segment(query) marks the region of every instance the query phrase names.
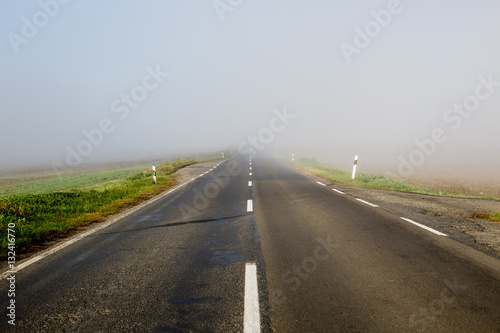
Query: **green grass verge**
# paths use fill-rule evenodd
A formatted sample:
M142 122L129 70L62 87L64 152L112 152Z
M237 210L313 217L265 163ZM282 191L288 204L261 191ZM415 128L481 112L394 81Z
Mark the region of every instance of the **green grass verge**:
M301 158L296 161L295 165L304 170L317 176L337 182L345 184L359 186L368 188L392 190L416 193L447 196L452 195L445 191L441 191L415 186L401 181L388 178L382 175L370 175L359 173L356 174L356 178L352 180L352 173L333 168L329 168L322 166L313 159L307 159Z
M32 250L44 242L66 235L70 232L94 222L103 221L108 216L130 206L135 205L175 185L175 181L169 176L178 169L197 162L190 160L181 160L163 164L157 167L157 185L153 184L151 168L131 175L131 169L112 172L106 172L88 175L83 183L88 184L92 180L100 182L95 188L75 188L68 190L54 192L46 191L52 187L50 186L40 193L20 194L11 195L0 199L0 254L4 259L8 249L8 225L15 225L14 230L16 249L16 254L24 253ZM79 179L72 181L73 186L79 187L82 183Z
M352 173L322 166L314 159L307 159L301 158L296 160L295 165L301 169L314 175L340 183L345 184L359 186L368 188L401 191L405 192L425 194L444 196L449 196L467 198L474 198L496 200L500 200L497 198L485 197L474 197L470 196L454 195L446 191L441 191L422 187L418 187L398 180L394 180L381 175L376 175L356 174L356 178L352 180ZM483 219L493 221L500 222L500 212L495 213L484 213L476 214L471 218Z
M90 188L97 189L101 189L104 187L111 187L124 178L131 176L147 168L152 167L150 163L125 168L113 169L109 166L102 166L98 168L90 169L77 169L70 172L58 175L51 171L4 173L0 173L0 198L11 195L40 194L61 191L70 191L76 189L86 189ZM182 159L178 159L183 163L189 160L195 161L198 163L222 159L221 155L217 152L216 154L200 156L196 158ZM230 152L225 152L225 156L230 156Z
M53 174L41 173L36 173L30 174L0 177L0 197L12 195L37 194L48 193L58 191L65 191L97 185L130 176L144 169L144 166L115 170L107 170L95 172L86 172L66 174L59 176Z
M483 219L496 222L500 222L500 212L496 212L498 213L489 214L491 213L483 213L474 215L473 218L479 219Z

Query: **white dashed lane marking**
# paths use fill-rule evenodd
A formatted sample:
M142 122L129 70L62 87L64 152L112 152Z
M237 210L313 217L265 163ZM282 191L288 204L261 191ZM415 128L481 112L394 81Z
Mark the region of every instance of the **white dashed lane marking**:
M373 207L379 207L379 206L368 202L358 198L355 200L357 200Z
M253 200L251 199L247 201L247 212L253 212Z
M449 236L436 230L421 224L416 222L412 220L407 218L401 217L401 219L427 230L437 235L444 236Z
M255 263L247 263L245 270L245 286L244 309L244 333L256 333L260 332L260 316L259 301L258 292L257 271Z

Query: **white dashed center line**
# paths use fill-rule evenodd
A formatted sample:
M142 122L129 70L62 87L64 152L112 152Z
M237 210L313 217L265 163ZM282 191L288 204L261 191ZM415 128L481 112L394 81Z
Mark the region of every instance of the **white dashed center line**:
M244 309L244 333L256 333L260 332L260 317L259 302L258 291L257 274L256 263L247 263L245 270L245 286Z
M361 199L355 199L357 200L373 207L379 207L379 206L368 202Z
M248 184L249 187L252 187L253 186L253 182L251 181L249 181Z
M321 182L317 181L318 184L322 186L327 186L327 185Z
M341 191L336 189L331 189L334 191L340 194L345 194L345 193Z
M253 200L251 199L247 201L247 212L253 212Z

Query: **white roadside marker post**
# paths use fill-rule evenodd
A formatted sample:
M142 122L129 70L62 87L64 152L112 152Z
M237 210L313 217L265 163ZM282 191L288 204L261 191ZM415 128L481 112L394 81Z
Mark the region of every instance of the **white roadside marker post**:
M293 156L295 156L293 152L292 154L292 162L296 161L295 160L295 157Z
M354 161L353 169L352 174L352 179L355 179L357 164L358 159L358 155L356 155Z
M153 174L153 178L154 184L157 184L156 173L156 171L155 166L152 166Z
M224 153L222 153L222 157L224 160Z

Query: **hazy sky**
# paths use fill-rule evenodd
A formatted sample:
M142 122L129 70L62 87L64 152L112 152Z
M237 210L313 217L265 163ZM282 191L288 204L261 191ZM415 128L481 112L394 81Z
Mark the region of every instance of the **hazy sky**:
M40 165L49 167L53 162L68 166L114 158L131 159L152 154L172 154L233 146L253 135L263 139L272 126L274 139L263 141L273 151L278 144L282 153L312 157L341 166L352 164L353 155L360 154L360 166L371 166L405 175L402 158L416 169L474 167L497 174L500 167L499 143L500 103L500 2L495 0L446 1L416 0L388 1L208 0L186 1L152 0L64 0L16 1L0 0L0 104L2 115L0 126L0 167L19 165ZM284 128L270 125L278 112L296 115ZM69 150L79 155L68 159ZM467 109L452 108L465 103ZM419 149L414 140L424 142Z

